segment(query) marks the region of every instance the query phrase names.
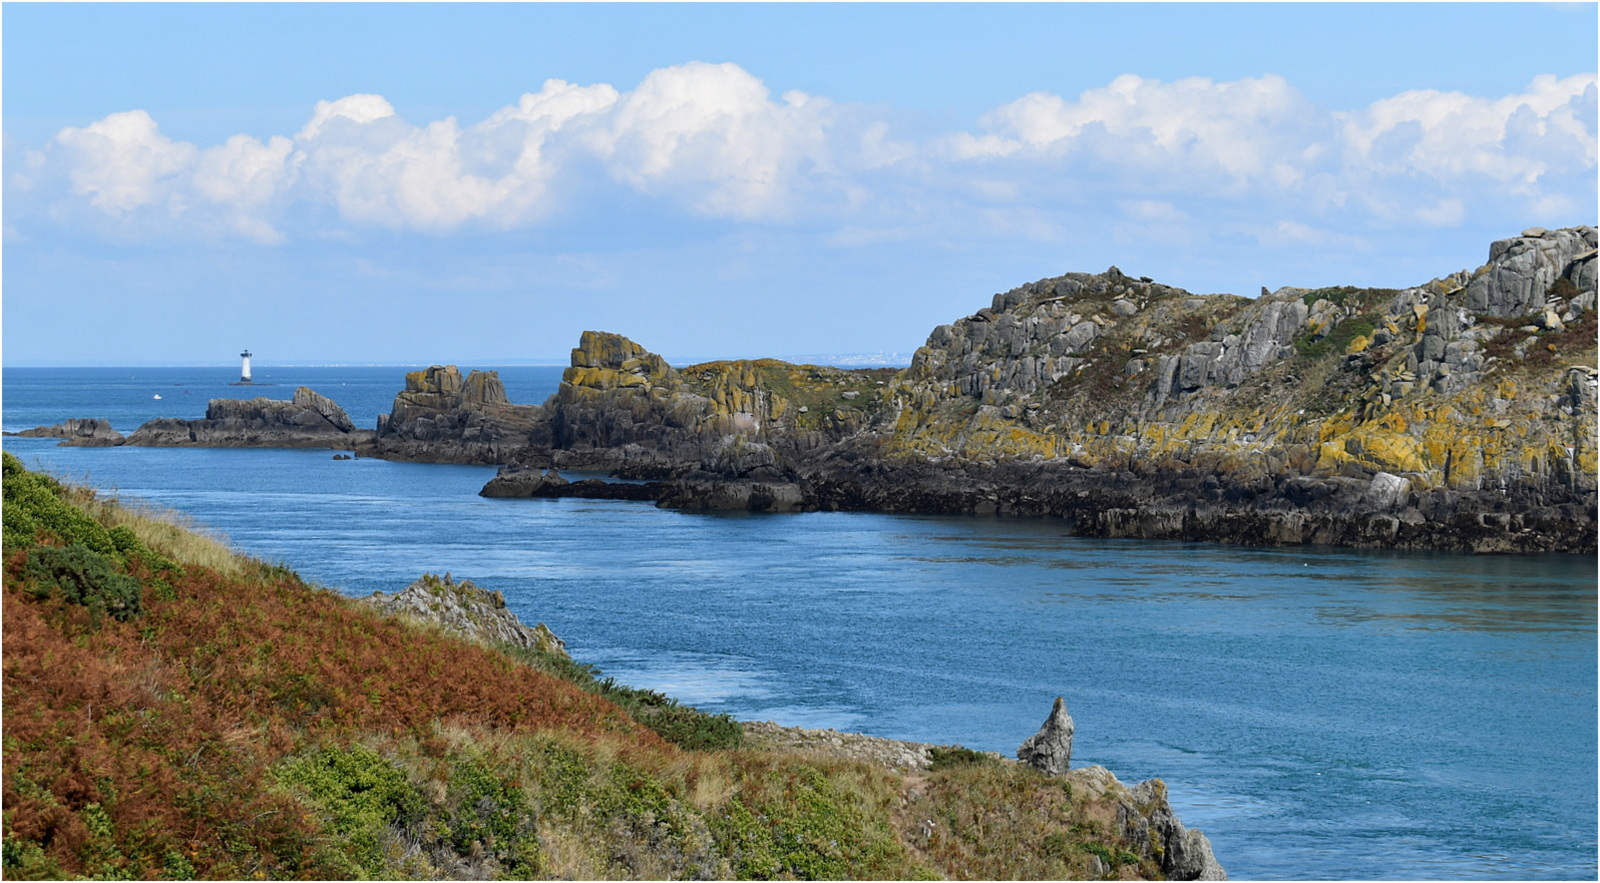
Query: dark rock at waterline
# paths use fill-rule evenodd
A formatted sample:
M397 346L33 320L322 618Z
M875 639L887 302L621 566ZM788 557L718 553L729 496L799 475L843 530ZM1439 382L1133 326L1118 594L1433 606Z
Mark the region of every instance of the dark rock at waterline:
M158 418L146 422L127 437L125 444L136 446L219 447L353 448L370 442L370 433L356 429L344 410L330 399L304 386L297 388L290 402L259 397L246 400L214 399L209 402L205 419Z
M561 476L557 470L542 471L536 468L506 466L479 491L481 496L495 498L570 498L648 501L659 500L666 486L659 482L615 482L592 478L571 482Z
M63 439L62 444L68 446L116 446L125 443L125 437L119 432L112 428L109 422L102 418L83 419L71 418L60 424L38 427L13 433L7 432L3 434L21 437L42 437Z

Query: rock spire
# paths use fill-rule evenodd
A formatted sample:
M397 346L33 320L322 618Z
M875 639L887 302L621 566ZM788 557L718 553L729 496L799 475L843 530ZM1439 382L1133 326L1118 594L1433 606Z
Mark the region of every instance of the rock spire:
M1062 697L1057 697L1050 714L1038 732L1022 743L1017 752L1018 760L1049 775L1060 775L1069 769L1075 723L1068 713Z

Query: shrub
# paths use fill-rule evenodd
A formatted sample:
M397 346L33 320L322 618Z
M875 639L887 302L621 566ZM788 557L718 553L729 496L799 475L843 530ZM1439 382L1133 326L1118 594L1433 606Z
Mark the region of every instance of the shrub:
M933 746L929 748L930 771L938 771L961 766L984 765L996 765L1000 763L994 755L960 746Z
M19 547L34 542L40 530L48 531L67 543L79 543L101 554L116 554L116 548L104 526L63 498L63 489L59 482L49 476L27 470L13 454L3 452L3 516L4 542L7 547Z
M40 599L57 598L86 607L90 612L92 622L97 625L106 613L120 621L127 621L141 613L140 585L137 580L114 569L112 561L84 545L74 543L64 547L37 547L30 552L24 571L29 594Z
M277 780L298 790L329 819L331 830L348 844L360 868L373 878L383 878L385 867L381 836L390 825L403 826L422 819L426 809L426 803L419 790L410 784L404 773L372 749L358 744L346 749L329 749L285 763L277 771Z
M528 879L540 871L541 863L534 811L529 802L527 793L518 783L500 777L481 759L470 758L453 765L449 790L451 807L447 825L449 841L458 854L469 855L487 850L499 861L504 874L513 879Z

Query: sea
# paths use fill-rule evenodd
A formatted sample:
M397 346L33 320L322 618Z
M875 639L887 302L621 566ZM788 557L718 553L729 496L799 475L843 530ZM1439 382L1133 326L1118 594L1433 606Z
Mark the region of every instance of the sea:
M548 623L575 656L623 682L662 691L703 709L794 726L829 728L1013 754L1063 696L1077 725L1073 765L1103 765L1128 784L1160 776L1183 823L1205 832L1232 879L1595 879L1597 875L1597 570L1594 556L1507 557L1073 538L1057 520L841 513L753 514L680 512L628 501L487 499L477 495L494 468L333 459L333 451L57 447L55 440L6 437L2 446L31 466L125 499L174 510L250 555L292 566L308 579L352 596L399 591L422 573L448 573L500 591L523 621ZM257 387L236 387L233 368L7 368L0 379L0 423L10 432L74 417L104 417L124 433L153 417L201 417L210 397L288 397L303 384L340 402L359 426L374 426L413 367L256 367ZM540 403L556 389L560 368L508 366L498 369L513 402Z

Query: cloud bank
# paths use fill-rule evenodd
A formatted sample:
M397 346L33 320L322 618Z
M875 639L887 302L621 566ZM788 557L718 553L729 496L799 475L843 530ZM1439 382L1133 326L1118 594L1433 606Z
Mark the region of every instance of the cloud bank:
M1200 77L1164 82L1126 74L1074 98L1037 91L984 114L970 129L919 139L897 136L886 112L792 91L775 98L761 80L737 65L694 62L653 71L629 91L553 80L480 121L407 122L383 96L358 94L318 103L299 132L260 139L240 134L208 147L170 139L145 110L130 110L60 131L13 175L7 189L61 224L90 226L116 236L213 236L269 244L369 228L437 235L474 230L539 229L622 195L691 218L830 229L834 245L860 245L933 231L1051 238L1090 212L1152 235L1194 236L1200 219L1251 215L1249 234L1266 243L1338 239L1334 230L1454 226L1490 214L1547 217L1591 210L1596 178L1597 75L1539 76L1517 95L1489 96L1410 90L1351 111L1318 107L1278 75L1219 82Z

